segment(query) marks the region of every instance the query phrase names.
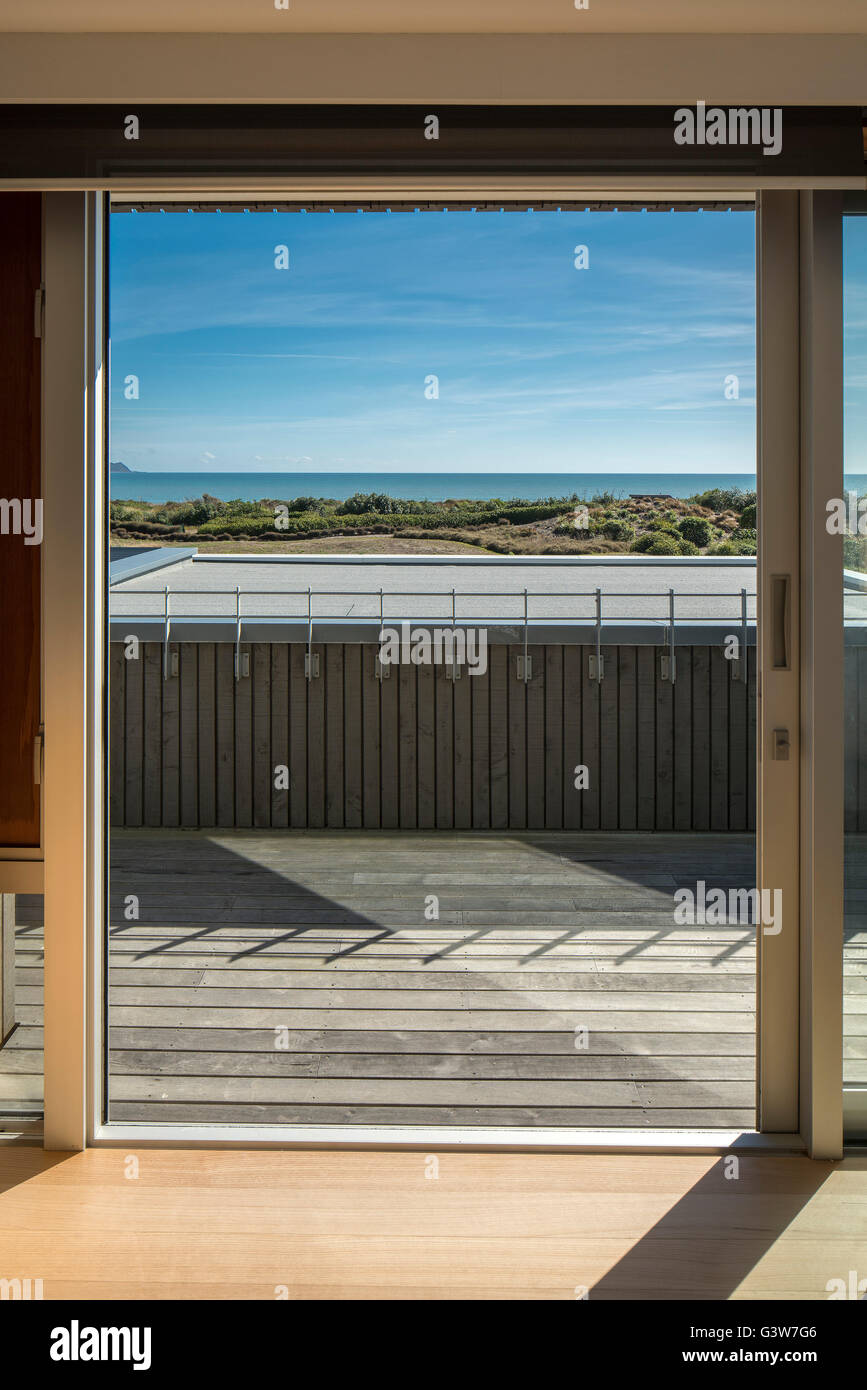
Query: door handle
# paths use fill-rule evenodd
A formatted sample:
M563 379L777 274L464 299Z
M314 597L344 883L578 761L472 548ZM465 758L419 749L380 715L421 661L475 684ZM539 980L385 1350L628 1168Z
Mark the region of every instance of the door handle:
M772 668L776 670L790 670L790 575L771 575L772 654Z

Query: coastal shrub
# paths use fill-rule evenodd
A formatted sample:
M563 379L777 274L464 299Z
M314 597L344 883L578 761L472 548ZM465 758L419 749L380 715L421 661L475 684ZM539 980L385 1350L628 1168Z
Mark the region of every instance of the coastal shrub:
M634 528L626 522L615 519L603 521L597 532L614 541L628 541L634 537Z
M757 532L752 529L745 528L733 531L727 540L736 547L735 553L742 555L754 555L757 551Z
M652 533L645 533L634 540L630 546L631 553L646 553L657 537Z
M369 493L371 494L355 493L338 506L336 510L339 515L379 514L386 515L421 510L419 506L411 502L385 494Z
M680 553L683 555L694 555L700 553L700 547L693 542L687 539L682 539L680 542Z
M686 540L691 542L697 547L705 546L709 543L711 536L711 529L709 524L704 518L693 516L686 516L679 523L677 528L681 536Z
M681 540L681 534L675 525L663 518L653 517L646 519L643 523L651 535L666 535L671 536L677 540Z
M757 521L757 507L756 502L752 502L742 510L740 517L740 528L755 529Z
M717 512L732 510L740 513L748 506L756 502L756 492L738 488L722 489L714 488L687 500Z
M227 512L228 508L227 504L215 498L188 499L180 504L169 506L156 513L154 519L159 519L175 525L199 525Z
M708 554L718 556L750 556L756 554L756 540L745 539L736 532L728 539L717 543L709 548Z
M140 517L141 513L139 509L132 505L112 502L110 505L110 520L117 522L124 522L136 520Z
M281 502L280 505L286 507L290 514L319 510L324 500L306 496L299 496L297 498Z
M651 543L645 552L650 555L679 555L681 551L681 541L670 534L660 534L653 537Z
M631 543L630 548L631 553L660 554L670 554L691 553L683 551L682 547L689 544L677 532L669 530L665 531L656 530L644 533ZM661 548L655 549L658 544Z
M867 539L853 535L846 535L843 539L843 545L844 567L856 571L867 571Z

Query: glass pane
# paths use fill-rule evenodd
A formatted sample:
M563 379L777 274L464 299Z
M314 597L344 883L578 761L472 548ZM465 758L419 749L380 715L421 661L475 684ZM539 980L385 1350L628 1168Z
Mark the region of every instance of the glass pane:
M753 1128L755 1063L755 229L752 211L115 212L111 218L111 487L109 1117L122 1122L589 1127Z
M864 1011L864 982L867 975L867 726L867 522L858 515L867 509L867 215L848 215L843 224L844 286L844 425L845 515L844 519L845 745L844 1027L844 1109L848 1137L867 1137L867 1015Z
M2 894L0 898L0 1134L5 1140L18 1134L34 1143L42 1132L43 1104L43 896L33 894Z

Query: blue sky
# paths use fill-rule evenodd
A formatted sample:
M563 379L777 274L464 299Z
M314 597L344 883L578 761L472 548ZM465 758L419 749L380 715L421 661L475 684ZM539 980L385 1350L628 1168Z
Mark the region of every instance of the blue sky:
M500 212L112 214L111 223L111 458L150 471L737 472L755 471L754 219L752 213L538 213ZM124 379L132 373L140 380L140 399L124 399ZM575 246L589 247L589 269L574 268ZM277 245L289 247L289 270L274 268ZM425 399L425 378L439 379L439 399ZM737 376L739 399L725 399L725 381Z

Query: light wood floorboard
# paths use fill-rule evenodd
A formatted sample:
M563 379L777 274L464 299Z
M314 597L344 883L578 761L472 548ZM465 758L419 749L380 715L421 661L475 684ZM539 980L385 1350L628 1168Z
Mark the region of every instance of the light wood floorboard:
M724 1158L690 1156L375 1152L93 1150L70 1156L0 1146L0 1277L42 1278L45 1299L274 1299L284 1288L290 1299L575 1300L586 1289L590 1299L827 1300L827 1282L863 1269L867 1160L850 1159L835 1165L795 1157L741 1156L736 1177Z

